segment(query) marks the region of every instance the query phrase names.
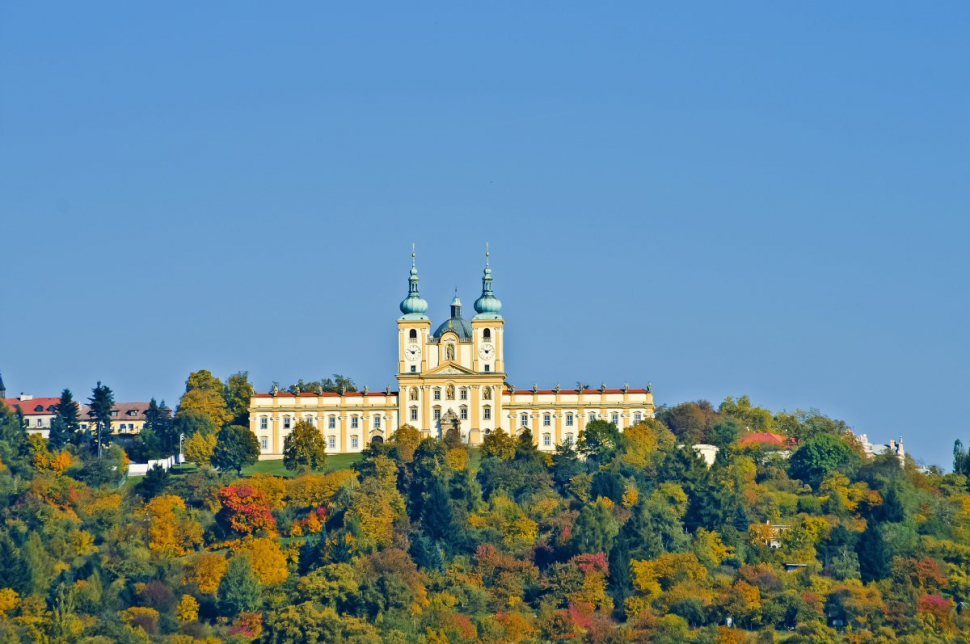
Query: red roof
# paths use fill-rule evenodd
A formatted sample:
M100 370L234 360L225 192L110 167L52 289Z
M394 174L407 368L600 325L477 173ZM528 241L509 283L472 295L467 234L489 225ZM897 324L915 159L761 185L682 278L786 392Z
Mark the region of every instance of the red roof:
M772 433L764 432L756 432L741 437L738 441L739 446L746 446L754 444L771 445L783 447L787 447L794 444L793 439Z
M2 400L6 405L13 410L19 406L24 416L41 415L48 415L54 413L53 409L48 409L57 405L61 402L59 397L34 397L29 400L21 400L18 398L7 398ZM42 410L37 410L38 405Z
M531 389L518 389L513 392L507 388L504 393L517 395L524 394L532 395L535 394L539 395L546 394L580 394L579 390L573 390L561 389L557 392L556 390L542 390L534 391ZM612 394L635 393L642 394L651 393L644 389L630 389L625 392L623 389L610 389L602 390L595 388L589 388L582 391L585 394L594 394L601 393Z
M307 397L314 398L322 396L325 397L340 397L341 394L334 392L324 392L320 394L309 392L302 392L298 397ZM296 394L281 391L275 396L280 398L291 397L297 397ZM363 392L345 392L344 397L361 397L365 395ZM367 392L366 396L385 396L388 394L382 390L378 392ZM264 398L268 398L275 397L270 393L256 393L253 397ZM398 391L391 391L390 395L397 395Z

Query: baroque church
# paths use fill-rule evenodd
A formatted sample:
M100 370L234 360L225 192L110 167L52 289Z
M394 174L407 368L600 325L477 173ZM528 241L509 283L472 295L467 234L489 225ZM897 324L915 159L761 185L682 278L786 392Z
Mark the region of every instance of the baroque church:
M367 443L386 441L398 426L408 424L420 429L425 436L443 437L451 428L459 432L463 441L473 446L481 443L485 435L498 427L515 436L524 428L530 429L540 450L553 451L558 444L576 441L588 421L598 419L610 421L622 430L654 415L652 388L634 389L626 385L621 389L593 388L541 390L537 387L521 390L506 382L502 304L494 293L487 250L481 295L474 303L474 315L466 321L457 293L450 306L450 316L434 328L427 314L429 304L420 296L418 271L413 250L407 297L400 304L401 315L398 319L397 390L290 394L285 392L255 393L250 401L250 424L261 445L262 458L278 458L282 455L284 439L300 419L313 423L325 437L328 453L362 452Z

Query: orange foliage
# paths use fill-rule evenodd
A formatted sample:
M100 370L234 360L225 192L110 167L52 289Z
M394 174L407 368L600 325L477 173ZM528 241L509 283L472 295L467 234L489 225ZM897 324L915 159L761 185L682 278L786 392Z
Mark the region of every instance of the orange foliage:
M190 571L189 578L201 592L213 594L218 590L218 586L228 567L228 561L221 555L214 553L201 553L193 559L190 565Z

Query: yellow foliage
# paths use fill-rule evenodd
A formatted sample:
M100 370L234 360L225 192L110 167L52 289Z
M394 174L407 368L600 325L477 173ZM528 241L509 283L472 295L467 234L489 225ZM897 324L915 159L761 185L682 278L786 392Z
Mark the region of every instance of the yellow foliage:
M487 513L479 515L470 515L469 522L476 527L492 527L497 529L504 535L504 542L508 547L533 545L538 533L538 524L526 516L521 506L505 496L495 496L490 501L490 509Z
M4 613L14 608L19 604L20 598L19 594L15 591L9 588L2 588L0 591L0 613Z
M407 512L404 499L398 490L394 479L378 480L372 478L366 480L357 492L353 505L348 512L346 518L359 520L364 535L376 545L385 547L391 544L393 540L395 522L403 518Z
M217 427L221 427L231 420L232 416L228 409L223 393L223 386L221 382L206 370L191 373L187 382L186 393L180 398L178 415L190 411L196 411L208 417Z
M189 578L202 593L215 593L228 567L228 562L222 555L207 552L201 554L194 558L190 565L190 571Z
M179 622L184 623L194 622L198 620L199 602L192 596L184 593L178 604L176 611L176 616Z
M282 508L286 506L287 483L283 478L268 474L261 473L237 481L232 485L248 485L255 489L264 493L269 501L271 508Z
M446 455L446 462L449 468L455 471L462 471L466 469L468 462L468 453L465 449L459 448L449 449Z
M704 581L707 577L707 569L691 551L687 553L666 553L653 560L637 560L631 561L631 569L634 587L648 598L656 598L662 590L666 590L678 583Z
M193 435L186 440L183 445L183 452L187 460L201 466L209 465L216 445L216 436L212 435L204 434L200 432Z
M723 560L734 555L733 548L725 545L722 540L720 534L716 531L708 531L703 528L698 528L695 534L692 546L692 550L701 562L709 566L715 566L720 565Z
M170 556L180 556L192 551L197 545L202 543L202 528L201 524L188 518L184 501L181 497L173 495L159 495L146 504L144 511L149 520L148 534L149 538L149 548L153 553Z
M635 506L639 499L639 490L636 486L631 484L627 488L622 497L622 502L623 506L629 508Z
M157 621L159 617L159 612L155 609L147 607L134 606L118 612L119 615L125 622L130 623L139 617L146 617L152 619L153 621Z
M76 554L83 556L92 554L96 549L94 545L94 536L89 532L82 530L78 530L70 533L69 539L71 546Z
M602 496L598 496L595 503L601 505L607 509L607 510L611 510L615 507L615 503L610 498Z
M267 538L251 538L235 542L231 545L234 554L241 552L248 552L252 563L253 572L259 579L261 584L268 586L280 584L288 578L289 572L287 565L287 557L280 547L276 540Z
M681 519L686 513L688 505L688 498L686 492L679 484L671 482L662 483L653 493L652 497L669 505L677 515Z
M318 507L328 504L339 489L347 482L356 478L356 472L348 469L322 474L310 474L294 478L286 482L286 494L285 501L287 505L294 507Z

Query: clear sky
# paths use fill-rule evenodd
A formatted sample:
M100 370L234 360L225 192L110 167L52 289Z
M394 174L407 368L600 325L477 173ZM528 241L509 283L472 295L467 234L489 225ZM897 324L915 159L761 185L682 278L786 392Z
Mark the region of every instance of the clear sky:
M658 404L745 394L773 410L816 407L882 442L901 434L917 459L950 467L953 439L968 441L970 227L970 6L965 3L553 3L4 2L0 7L0 268L5 294L0 308L0 370L10 393L57 394L65 385L85 399L99 378L114 389L118 400L177 399L190 370L247 371L258 388L341 372L376 390L394 382L397 305L405 294L411 241L417 243L421 285L433 322L444 318L455 286L469 310L480 289L484 242L491 242L496 294L505 302L508 380L518 386L653 384Z

